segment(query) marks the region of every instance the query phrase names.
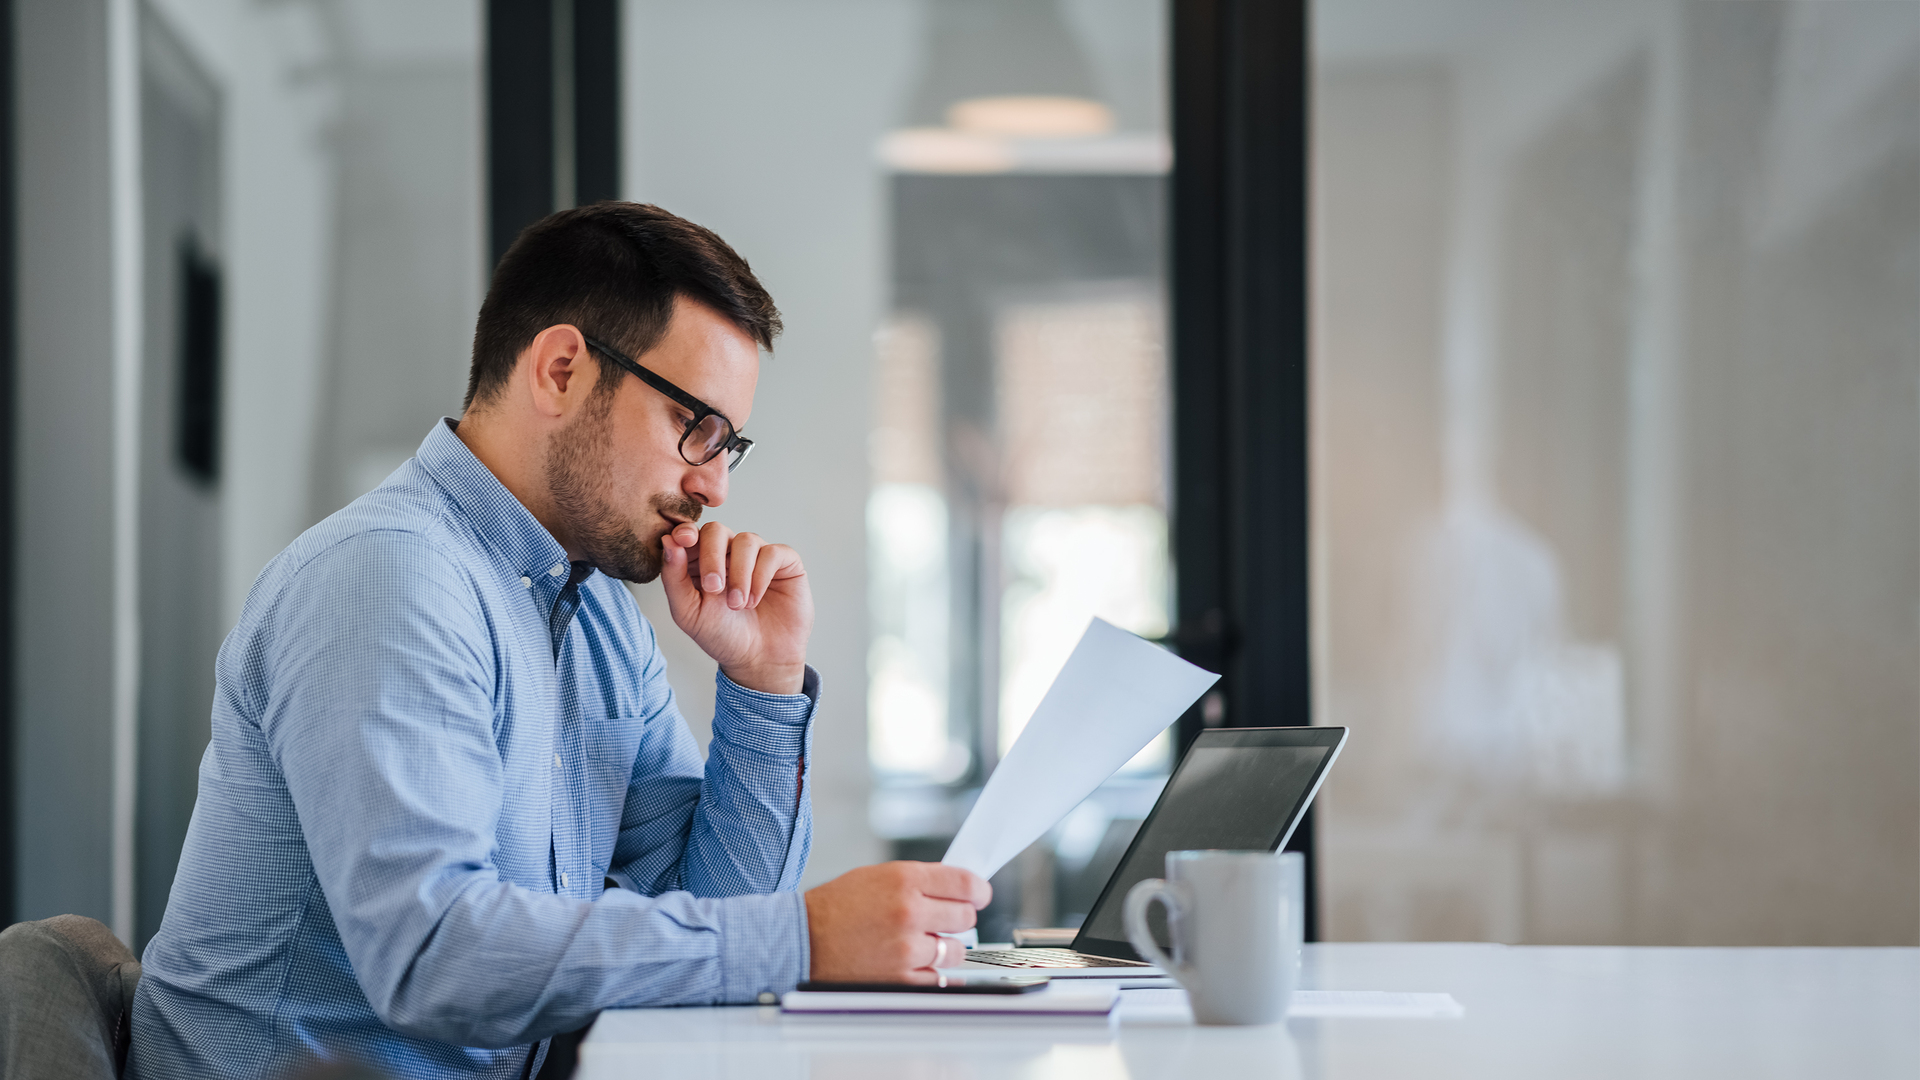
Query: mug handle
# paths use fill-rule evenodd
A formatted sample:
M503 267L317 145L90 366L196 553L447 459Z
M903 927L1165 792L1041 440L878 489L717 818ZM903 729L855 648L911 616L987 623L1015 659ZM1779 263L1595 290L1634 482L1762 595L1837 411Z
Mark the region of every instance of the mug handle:
M1165 902L1170 919L1183 914L1188 906L1188 889L1183 883L1169 882L1160 878L1142 879L1130 889L1125 899L1123 919L1130 943L1140 955L1169 973L1179 982L1190 989L1193 972L1190 966L1179 965L1161 949L1153 938L1147 923L1147 911L1155 900Z

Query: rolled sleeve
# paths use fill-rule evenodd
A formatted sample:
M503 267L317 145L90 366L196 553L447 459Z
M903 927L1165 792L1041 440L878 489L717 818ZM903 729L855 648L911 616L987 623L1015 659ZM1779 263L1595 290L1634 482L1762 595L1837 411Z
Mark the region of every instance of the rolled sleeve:
M717 897L779 892L796 888L811 850L812 814L808 786L812 724L819 694L819 676L808 667L801 695L774 695L745 689L718 674L713 732L702 788L681 858L679 886L698 895Z
M784 993L809 976L810 966L810 945L804 897L792 891L760 896L738 897L715 909L719 925L720 962L723 1003L753 1003L761 993Z
M819 698L819 675L809 664L806 668L801 693L792 695L771 694L741 687L722 672L716 672L715 738L725 737L730 745L776 758L793 761L810 751L811 723Z

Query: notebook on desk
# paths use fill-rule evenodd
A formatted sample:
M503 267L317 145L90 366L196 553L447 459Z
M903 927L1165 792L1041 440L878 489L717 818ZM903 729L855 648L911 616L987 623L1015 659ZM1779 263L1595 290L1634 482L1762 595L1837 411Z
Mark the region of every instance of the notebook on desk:
M1298 825L1347 738L1343 727L1213 728L1202 732L1179 764L1068 948L971 949L958 971L1044 974L1053 979L1134 979L1162 972L1143 962L1127 940L1121 914L1127 892L1140 880L1161 876L1167 851L1193 849L1280 850ZM1172 948L1157 910L1154 931L1163 948Z

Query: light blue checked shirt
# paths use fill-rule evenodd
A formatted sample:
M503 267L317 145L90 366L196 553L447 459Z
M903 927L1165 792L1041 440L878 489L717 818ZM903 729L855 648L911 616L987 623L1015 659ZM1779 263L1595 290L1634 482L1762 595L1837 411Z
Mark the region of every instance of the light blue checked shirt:
M804 902L795 890L808 854L812 814L802 779L819 679L808 669L804 695L762 695L719 677L710 757L705 764L675 704L653 633L622 584L569 565L560 545L469 451L445 421L386 483L307 532L263 570L217 660L212 740L199 771L199 796L162 926L147 949L133 1011L130 1074L141 1079L275 1076L316 1058L365 1061L399 1077L519 1077L545 1057L544 1037L577 1028L604 1007L745 1001L791 988L809 968Z

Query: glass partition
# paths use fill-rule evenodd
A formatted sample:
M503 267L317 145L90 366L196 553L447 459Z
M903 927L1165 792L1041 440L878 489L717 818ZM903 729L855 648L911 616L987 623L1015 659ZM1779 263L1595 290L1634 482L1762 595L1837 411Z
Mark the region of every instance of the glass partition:
M642 0L627 9L627 193L711 225L752 261L786 314L788 331L765 366L752 427L760 445L719 518L793 544L806 559L820 605L813 660L829 681L815 755L817 834L811 881L893 854L938 859L967 805L1094 614L1151 637L1167 632L1166 372L1164 350L1165 14L1161 0L886 0L849 7L729 0L692 6ZM1073 915L1078 876L1055 879L1056 863L1078 870L1093 860L1114 819L1137 820L1166 767L1158 746L1060 832L1001 878L985 930L1003 937L1014 921L1050 925ZM711 701L711 664L683 652L675 680L696 716Z
M1320 722L1351 725L1354 737L1323 793L1324 922L1330 938L1565 943L1912 944L1920 920L1920 382L1920 8L1910 4L1341 0L1316 4L1314 477Z

